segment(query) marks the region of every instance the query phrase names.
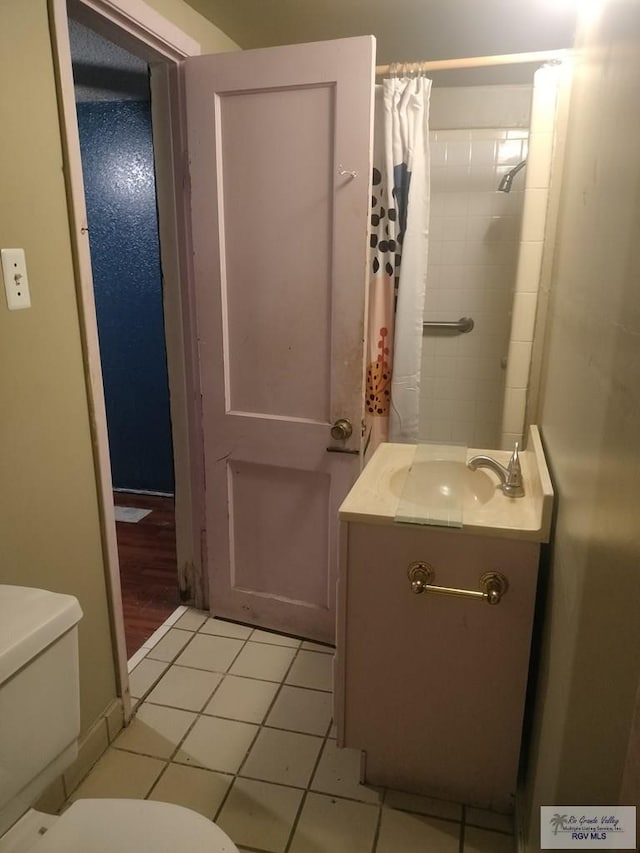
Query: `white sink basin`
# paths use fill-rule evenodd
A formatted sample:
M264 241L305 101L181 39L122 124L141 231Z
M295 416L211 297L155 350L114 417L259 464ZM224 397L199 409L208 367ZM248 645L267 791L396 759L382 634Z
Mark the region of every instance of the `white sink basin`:
M468 448L464 457L464 448L443 446L443 451L406 444L383 444L379 446L340 508L339 515L341 520L393 525L396 521L452 526L465 533L521 539L539 542L549 540L553 491L537 427L530 426L527 449L520 454L525 493L524 497L516 498L505 496L500 488L497 476L485 469L470 470L466 465L467 460L476 454L488 454L506 467L512 451ZM424 458L427 452L433 454L432 458Z
M493 498L498 484L485 471L479 470L472 471L465 464L448 460L431 460L418 462L400 469L391 475L389 482L389 490L399 497L414 502L423 502L427 505L438 505L447 501L461 498L465 506L485 504Z

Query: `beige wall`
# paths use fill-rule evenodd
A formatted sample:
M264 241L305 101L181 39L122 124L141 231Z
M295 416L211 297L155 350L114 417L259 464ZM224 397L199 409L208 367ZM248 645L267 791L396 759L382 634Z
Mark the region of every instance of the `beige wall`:
M189 5L181 0L145 0L146 3L184 32L199 42L203 54L229 51L238 49L238 45L217 27Z
M27 311L7 312L4 292L0 296L0 582L49 588L78 595L84 612L80 633L82 728L86 730L115 696L115 681L90 430L70 241L52 57L46 0L2 0L0 7L0 100L7 123L0 137L0 246L25 248L33 308ZM179 0L152 0L151 4L211 51L234 47L220 31Z
M539 850L539 805L612 804L618 803L640 669L640 548L639 520L640 450L640 169L638 91L640 84L640 19L636 2L609 0L600 21L587 26L573 90L547 340L545 372L539 419L557 493L557 520L551 555L550 578L526 797L530 809L528 851Z

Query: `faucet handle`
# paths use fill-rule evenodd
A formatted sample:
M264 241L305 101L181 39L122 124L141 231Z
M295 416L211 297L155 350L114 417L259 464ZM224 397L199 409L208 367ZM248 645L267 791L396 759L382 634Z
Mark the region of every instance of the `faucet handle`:
M507 478L503 488L505 494L512 497L519 497L524 495L524 489L519 454L519 441L514 441L514 448L507 467Z
M511 455L508 466L508 470L520 470L519 451L519 442L516 440L514 443L514 448Z

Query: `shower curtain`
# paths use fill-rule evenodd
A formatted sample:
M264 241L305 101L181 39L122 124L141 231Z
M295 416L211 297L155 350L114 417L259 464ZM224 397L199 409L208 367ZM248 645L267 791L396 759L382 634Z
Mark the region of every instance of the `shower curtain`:
M428 118L431 81L421 76L408 78L392 76L376 89L373 185L372 199L367 381L365 415L365 460L381 441L416 442L418 435L419 393L423 311L426 281L429 213L429 163Z

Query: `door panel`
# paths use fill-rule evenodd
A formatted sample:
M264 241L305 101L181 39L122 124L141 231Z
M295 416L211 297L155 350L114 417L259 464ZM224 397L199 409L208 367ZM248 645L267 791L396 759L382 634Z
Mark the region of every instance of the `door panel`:
M334 641L337 546L337 509L357 474L363 394L363 340L370 176L374 41L364 38L189 59L185 64L195 284L203 410L208 566L213 614L325 641ZM329 428L340 417L354 423L354 434L346 441L332 441ZM326 452L333 445L357 455Z
M225 256L227 271L224 293L227 302L226 333L230 371L227 403L231 411L294 417L326 422L330 414L331 270L332 226L329 203L332 193L332 142L326 131L331 126L333 89L324 86L305 90L296 89L223 96L220 100L221 137L223 142L221 180L224 187ZM295 190L283 205L282 183L290 183ZM312 325L300 321L303 310L315 318ZM251 353L259 359L248 358L246 342L251 340ZM252 133L261 133L258 146Z
M310 552L321 564L328 561L327 545L328 511L330 504L330 475L326 472L311 471L241 462L229 464L230 480L230 513L232 552L231 564L232 584L237 589L260 594L270 594L294 604L298 602L317 607L328 607L328 590L322 574L304 571ZM287 518L287 535L282 537L281 518Z

